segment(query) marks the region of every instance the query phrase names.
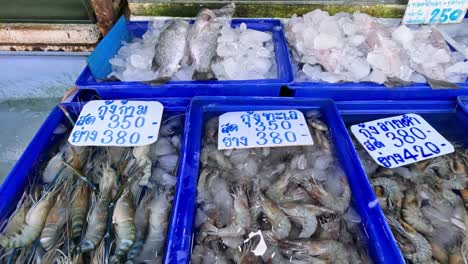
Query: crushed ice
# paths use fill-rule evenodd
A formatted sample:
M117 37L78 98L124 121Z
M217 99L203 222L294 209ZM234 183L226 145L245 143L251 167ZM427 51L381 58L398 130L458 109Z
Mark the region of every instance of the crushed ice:
M444 29L460 43L462 49L466 49L468 30L462 30L463 26L439 27L439 30L429 26L411 26L399 25L399 20L375 18L363 13L338 13L332 16L327 12L317 9L300 17L294 16L288 20L286 28L286 37L290 46L293 58L296 81L323 81L333 83L344 81L349 82L360 82L367 81L382 83L388 81L388 76L408 82L426 82L425 76L438 80L443 80L451 82L463 82L468 74L468 65L462 52L452 52L439 31ZM459 39L465 39L464 43Z

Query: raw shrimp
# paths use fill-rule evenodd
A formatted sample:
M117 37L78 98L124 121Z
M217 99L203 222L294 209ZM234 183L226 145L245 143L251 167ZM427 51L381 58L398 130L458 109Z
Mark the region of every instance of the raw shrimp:
M116 195L117 191L117 175L114 169L113 169L108 165L103 166L103 171L101 179L99 184L99 188L100 194L103 199L103 200L107 200L111 199Z
M165 238L168 226L170 210L169 209L171 203L166 194L162 192L160 195L154 197L150 204L150 209L149 228L146 240L140 253L137 259L138 262L145 262L153 260L157 256L162 256L163 247L164 247Z
M40 200L35 203L27 213L25 222L15 235L9 236L0 235L0 245L6 248L10 248L23 247L29 245L35 241L39 236L43 228L48 215L55 201L56 192L54 190L45 194Z
M80 247L81 252L87 252L93 250L98 246L102 239L105 233L107 224L108 214L108 208L110 201L101 196L95 203L91 210L87 220L88 224L87 227L86 232L81 242Z
M331 240L326 240L314 241L310 240L308 241L280 241L279 244L283 251L288 255L314 263L316 257L331 263L349 263L349 255L348 251L345 246L341 243L337 241Z
M40 236L40 242L45 250L50 250L57 242L61 234L61 232L68 218L68 207L66 203L67 196L64 190L63 192L58 195L54 205L51 209L46 219L44 227Z
M308 238L314 234L317 227L317 216L325 214L333 214L333 211L328 209L324 208L311 204L284 204L280 206L281 210L291 217L295 221L300 223L302 227L302 231L299 235L299 238Z
M419 232L426 234L432 234L434 230L433 226L426 220L424 216L420 210L419 202L418 202L416 197L413 191L408 190L404 199L403 203L402 212L402 216L405 221L415 229Z
M415 248L414 252L411 252L403 250L404 257L416 263L423 263L431 260L432 254L432 248L428 241L424 237L411 227L407 224L403 222L402 224L390 217L386 217L388 222L392 228L399 236L407 239ZM400 248L404 249L405 247L401 245L403 242L397 239L400 244Z
M6 226L3 231L3 235L8 236L12 236L21 229L26 219L27 214L31 207L32 201L28 196L23 196L16 211L14 212L12 217L10 217Z
M140 186L147 186L151 177L151 172L152 162L150 158L149 159L150 149L150 145L144 145L146 146L142 146L134 147L133 151L133 155L134 157L137 161L137 166L143 168L143 175L140 180L139 183Z
M288 236L291 229L291 224L287 216L269 199L262 194L260 194L260 200L262 211L267 217L272 226L271 234L277 239L282 239Z
M134 243L136 238L136 227L134 221L135 214L135 210L133 206L133 199L130 191L126 189L117 202L113 214L113 222L115 230L116 240L117 240L116 245L115 255L112 259L116 262L129 251L129 250Z
M289 216L290 216L292 220L298 222L302 227L301 232L298 237L301 238L308 238L314 234L316 230L317 226L317 215L313 212L308 210L302 206L297 204L282 204L280 208Z
M130 249L127 255L127 261L132 261L139 253L143 246L146 236L148 229L150 209L149 206L152 196L146 193L137 208L135 213L135 217L136 235L135 242Z
M76 188L71 196L71 201L70 210L72 226L72 237L77 238L81 236L84 225L87 212L88 208L89 190L85 183L79 183L79 186Z
M267 189L266 194L271 200L277 203L283 198L283 194L286 192L288 185L292 180L295 176L295 172L289 169L285 170L280 176L277 181L276 181Z
M349 187L348 183L345 177L340 177L340 181L343 187L343 191L341 197L337 197L331 193L326 191L322 186L313 184L309 182L304 186L311 196L319 200L322 205L340 214L344 213L349 206L350 201L351 197L351 191Z
M400 212L402 205L404 195L402 191L402 189L396 181L392 179L384 177L381 177L377 178L373 178L371 181L371 185L375 187L376 186L381 186L384 190L385 194L387 195L390 200L391 204L396 206L396 212Z

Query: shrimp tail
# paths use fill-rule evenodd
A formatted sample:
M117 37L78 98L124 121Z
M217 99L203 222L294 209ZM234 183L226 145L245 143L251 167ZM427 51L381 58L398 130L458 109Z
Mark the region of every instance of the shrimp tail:
M203 224L203 228L208 235L215 235L217 234L219 229L217 227L210 223L206 222Z
M143 166L143 175L140 180L139 183L140 186L147 186L149 185L149 181L151 177L151 173L152 163L151 159L145 156L146 157L142 157L138 164L139 166Z
M41 229L38 230L33 228L24 228L22 233L20 235L16 235L12 237L0 236L0 245L3 247L8 248L12 248L23 247L32 244L39 236L41 232Z

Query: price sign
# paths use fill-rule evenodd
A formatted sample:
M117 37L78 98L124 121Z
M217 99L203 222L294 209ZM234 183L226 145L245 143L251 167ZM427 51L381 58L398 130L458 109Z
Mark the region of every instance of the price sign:
M351 130L354 135L376 162L381 166L388 168L393 168L432 158L454 152L454 146L442 136L428 123L420 116L416 114L409 114L399 116L381 119L351 126Z
M77 146L140 146L152 144L157 140L163 111L164 107L160 102L152 101L100 100L88 102L83 108L79 116L68 140L70 144Z
M455 23L460 23L463 19L465 15L468 4L468 0L409 0L407 6L403 19L402 24L432 24Z
M218 140L218 149L233 149L263 147L288 146L309 145L313 145L313 141L305 119L303 113L297 110L276 110L272 111L259 111L233 112L225 113L219 117Z

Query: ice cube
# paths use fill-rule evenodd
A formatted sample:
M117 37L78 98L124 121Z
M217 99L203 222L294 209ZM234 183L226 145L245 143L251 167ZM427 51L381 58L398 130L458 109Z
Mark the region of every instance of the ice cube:
M252 58L250 61L250 63L248 63L247 68L249 72L253 72L258 73L263 75L264 74L268 72L272 65L272 63L269 59L259 58Z
M220 63L214 62L211 67L217 79L223 80L221 79L226 79L226 73L225 73L223 65Z
M438 49L432 56L432 60L437 63L446 63L450 62L450 56L446 50L444 49Z
M329 17L329 13L325 11L323 11L319 9L316 9L312 11L303 15L304 19L307 23L312 23L319 26L320 22Z
M385 82L386 80L386 78L385 74L381 71L377 69L373 69L371 73L369 75L367 79L372 82L378 83L381 84Z
M190 66L183 66L176 72L172 78L172 79L177 80L192 80L192 78L194 71L194 67Z
M412 41L413 41L414 37L414 36L411 30L406 25L402 25L392 32L392 38L402 45L405 46Z
M343 43L335 36L327 34L321 33L314 39L314 48L317 49L329 49L337 47L340 47Z
M348 38L350 44L356 47L360 45L364 42L366 38L364 36L360 35L355 35L350 37L349 36L349 40Z
M320 23L319 30L320 33L324 33L329 35L333 35L339 37L341 37L342 33L340 28L337 22L334 18L330 17L330 18L324 20Z
M111 65L115 66L124 67L126 65L125 61L121 58L116 56L116 57L110 59L109 62Z
M242 32L247 30L247 27L245 23L241 23L239 27L239 30Z
M342 75L341 77L340 75L328 72L323 72L321 75L321 79L326 82L332 83L336 83L344 79Z
M322 71L320 67L321 66L313 66L309 64L305 64L302 69L303 72L309 77L313 80L320 80L320 78Z
M356 58L351 64L349 68L349 70L353 75L355 80L360 80L368 75L370 71L370 66L368 62L364 59L360 58Z
M238 63L232 58L226 58L222 63L223 69L224 67L224 72L226 73L226 77L229 79L235 79L239 72L239 63Z
M148 60L140 55L136 54L134 54L130 56L130 62L132 66L136 68L143 69L147 68L148 64Z
M259 48L256 52L256 56L260 57L261 58L271 58L272 56L272 52L268 49L264 47Z
M447 74L468 74L468 61L464 61L466 62L458 62L455 64L447 68L446 71Z
M227 43L219 43L217 48L217 52L218 56L222 57L235 56L238 52L238 46L237 42L231 42Z
M218 42L233 42L237 41L238 35L238 33L233 29L229 26L224 26L221 30L221 34L219 38L218 37Z
M245 43L250 42L266 42L272 39L272 38L271 34L260 31L254 30L246 30L240 34L240 41Z

